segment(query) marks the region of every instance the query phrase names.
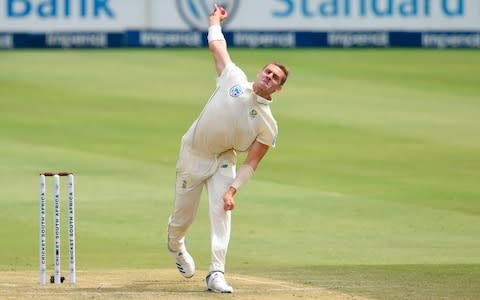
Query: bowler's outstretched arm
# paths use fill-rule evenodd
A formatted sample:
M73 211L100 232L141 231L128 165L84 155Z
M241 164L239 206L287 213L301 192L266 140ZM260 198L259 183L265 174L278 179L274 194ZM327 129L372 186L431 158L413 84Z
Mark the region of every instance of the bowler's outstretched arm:
M220 8L215 5L215 6L209 17L208 39L209 47L213 56L214 61L217 74L219 76L222 72L227 64L231 62L231 60L227 48L227 44L221 30L221 23L228 17L228 13L222 8Z

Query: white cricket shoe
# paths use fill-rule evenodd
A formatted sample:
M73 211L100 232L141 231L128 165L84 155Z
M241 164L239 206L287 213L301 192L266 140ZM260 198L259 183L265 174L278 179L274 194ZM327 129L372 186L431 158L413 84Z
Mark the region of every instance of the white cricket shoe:
M210 292L211 291L219 293L231 293L233 292L233 288L229 285L227 283L224 276L223 272L217 271L212 271L214 272L210 272L206 278L206 282L207 288Z
M187 252L186 248L182 248L184 249L178 252L172 252L169 248L170 253L172 256L176 261L176 266L181 275L185 277L186 278L190 278L194 276L195 270L195 263L191 255Z

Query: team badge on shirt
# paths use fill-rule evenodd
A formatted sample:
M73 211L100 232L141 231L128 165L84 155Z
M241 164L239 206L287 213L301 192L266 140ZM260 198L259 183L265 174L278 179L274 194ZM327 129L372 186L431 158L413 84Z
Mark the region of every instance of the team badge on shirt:
M255 119L255 118L257 115L258 114L256 110L255 109L251 109L249 114L251 119Z
M230 93L229 91L231 97L238 97L243 94L243 92L242 88L238 85L234 86L230 89Z

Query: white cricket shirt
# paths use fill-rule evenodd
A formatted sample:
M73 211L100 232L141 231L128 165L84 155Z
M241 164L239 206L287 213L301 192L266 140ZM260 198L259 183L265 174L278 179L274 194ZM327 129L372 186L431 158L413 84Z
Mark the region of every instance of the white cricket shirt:
M184 136L183 141L188 143L197 151L209 155L215 155L233 149L240 152L247 151L255 140L274 148L278 131L278 127L270 109L270 101L257 95L253 91L253 83L248 81L244 72L233 63L229 63L217 79L217 87L200 115Z

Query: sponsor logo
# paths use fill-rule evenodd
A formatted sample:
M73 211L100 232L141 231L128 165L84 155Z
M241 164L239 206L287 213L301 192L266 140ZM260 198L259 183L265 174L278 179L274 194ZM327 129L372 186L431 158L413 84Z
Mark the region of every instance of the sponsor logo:
M243 94L243 91L239 85L236 85L231 88L229 93L231 97L238 97Z
M115 14L110 5L109 0L80 0L76 1L70 0L59 1L53 0L48 1L20 0L6 0L6 12L7 18L16 19L25 19L34 16L40 19L67 19L75 17L94 19L102 18L113 19L115 18Z
M291 32L274 32L270 33L262 32L236 32L233 37L234 43L237 47L249 47L253 48L258 47L274 47L291 48L296 46L296 40L295 33Z
M251 109L249 114L251 119L255 119L258 113L257 112L255 109Z
M202 43L202 36L200 32L159 32L145 31L140 33L139 38L139 42L141 46L160 47L201 47Z
M60 47L64 48L81 47L96 47L100 48L108 46L108 35L105 33L47 33L45 37L45 42L48 47Z
M384 32L330 32L327 39L328 45L332 47L389 47L389 37L388 33Z
M383 18L404 17L414 18L431 16L434 12L438 12L443 16L461 18L465 16L467 0L438 0L434 1L426 0L422 1L412 0L407 1L379 0L344 0L340 1L328 0L304 0L300 1L286 0L277 0L275 6L272 10L272 16L275 18L284 18L291 17L298 14L305 18L319 17L324 18L336 18L356 16L365 17Z
M423 47L430 48L480 48L480 33L423 33L421 38Z
M13 35L9 34L0 34L0 48L13 48L14 46Z
M177 8L181 16L188 25L193 29L202 30L206 30L208 25L208 16L212 11L215 3L219 6L223 6L228 12L229 16L222 25L224 27L232 20L235 12L238 6L239 1L233 0L221 0L217 1L207 0L176 0Z

